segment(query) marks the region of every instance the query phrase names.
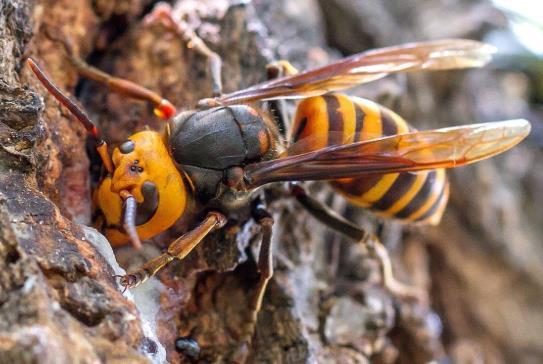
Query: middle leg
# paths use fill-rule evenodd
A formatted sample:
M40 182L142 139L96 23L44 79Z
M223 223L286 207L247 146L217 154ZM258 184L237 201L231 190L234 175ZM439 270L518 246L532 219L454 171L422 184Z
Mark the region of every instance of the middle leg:
M272 229L274 222L273 218L260 201L253 205L253 217L260 227L262 238L257 265L259 274L259 280L257 286L250 299L249 306L249 315L242 329L241 342L241 347L236 356L236 362L245 362L251 346L258 319L258 315L261 310L263 300L269 281L273 275L273 260L272 237Z

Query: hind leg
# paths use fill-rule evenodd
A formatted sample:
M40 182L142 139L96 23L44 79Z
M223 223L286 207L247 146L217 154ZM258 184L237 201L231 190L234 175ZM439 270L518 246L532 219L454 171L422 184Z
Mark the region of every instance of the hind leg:
M341 216L331 209L326 205L310 196L300 185L292 185L292 194L311 215L324 224L348 237L352 240L362 245L369 255L378 261L381 272L383 285L392 295L402 298L413 298L422 301L426 301L426 295L422 290L416 287L407 285L397 280L394 276L390 257L387 250L382 244L376 236L367 232Z

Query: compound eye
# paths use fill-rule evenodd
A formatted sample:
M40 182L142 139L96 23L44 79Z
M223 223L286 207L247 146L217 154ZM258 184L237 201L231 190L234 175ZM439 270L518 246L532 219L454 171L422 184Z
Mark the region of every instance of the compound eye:
M135 148L135 144L133 141L129 140L128 140L124 142L119 146L119 150L120 150L122 154L127 154L133 152Z

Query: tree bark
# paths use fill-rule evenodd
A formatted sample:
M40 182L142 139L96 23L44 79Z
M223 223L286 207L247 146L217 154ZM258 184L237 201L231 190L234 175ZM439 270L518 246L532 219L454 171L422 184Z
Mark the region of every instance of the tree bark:
M259 248L259 231L252 221L242 222L240 231L218 231L181 262L172 263L158 278L123 295L112 275L134 268L155 255L186 228L182 222L145 245L140 254L127 247L112 251L104 237L85 225L91 225L91 186L96 183L96 161L82 128L44 90L25 67L24 58L30 55L39 61L59 86L75 95L114 146L145 126L161 128L149 105L111 93L99 85L79 78L57 39L70 39L78 55L107 72L135 81L164 95L180 108L193 108L197 100L211 95L211 84L205 61L159 25L145 26L142 20L154 3L144 0L88 1L30 1L2 0L0 10L0 220L0 363L230 362L239 354L241 330L258 277L255 261ZM403 301L391 296L381 287L378 266L361 249L320 225L289 199L274 202L275 273L268 287L248 362L291 363L420 363L449 358L456 362L539 362L543 357L539 335L543 332L541 260L541 165L540 150L528 142L503 156L452 173L452 200L440 228L406 228L349 206L324 184L310 184L311 192L370 231L377 231L392 253L398 278L428 290L431 304ZM187 11L195 30L223 59L223 79L226 93L264 80L266 63L284 57L301 69L325 63L345 54L408 41L450 37L484 38L489 32L506 27L503 15L482 1L466 1L439 5L420 0L370 2L359 0L254 0L250 3L221 0L184 0L175 3ZM527 101L530 80L521 71L490 69L393 77L354 90L350 93L383 102L420 129L526 116L532 111ZM198 360L175 350L174 342L179 335L196 339L202 350Z

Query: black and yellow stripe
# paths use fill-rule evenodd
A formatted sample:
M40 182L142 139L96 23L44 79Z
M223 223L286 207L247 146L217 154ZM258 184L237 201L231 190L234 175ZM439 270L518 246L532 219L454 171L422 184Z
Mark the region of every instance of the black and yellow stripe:
M299 142L303 149L297 149L296 153L320 149L330 145L335 145L373 139L385 136L405 133L413 130L401 117L392 111L371 101L341 94L331 94L304 99L298 106L292 129L291 139L293 143ZM430 171L395 173L380 175L370 175L363 178L354 178L332 181L331 184L353 204L370 209L382 216L412 222L435 224L439 222L448 199L449 187L444 169Z

